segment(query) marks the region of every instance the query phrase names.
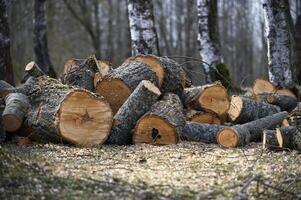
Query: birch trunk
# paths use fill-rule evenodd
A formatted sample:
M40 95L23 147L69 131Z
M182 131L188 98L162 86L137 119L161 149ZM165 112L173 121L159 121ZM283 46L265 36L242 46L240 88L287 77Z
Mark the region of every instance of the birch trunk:
M272 83L278 88L288 87L292 87L294 83L291 68L291 51L290 47L291 45L289 29L289 25L286 13L286 9L289 9L288 1L284 0L263 0L263 4L265 19L265 27L267 42L268 52L269 74L269 78Z
M8 18L6 10L6 5L5 0L0 0L0 79L6 81L11 84L14 84L14 80L12 62L10 52L10 42L9 31Z
M132 55L143 54L150 54L159 55L158 39L156 30L154 22L153 7L152 0L128 0L128 12L130 27L131 36L132 44Z
M198 34L199 52L202 60L210 65L203 64L203 66L207 84L215 81L215 70L217 65L221 63L222 59L220 51L220 45L218 37L217 12L217 0L197 0L198 16L198 28L199 32Z

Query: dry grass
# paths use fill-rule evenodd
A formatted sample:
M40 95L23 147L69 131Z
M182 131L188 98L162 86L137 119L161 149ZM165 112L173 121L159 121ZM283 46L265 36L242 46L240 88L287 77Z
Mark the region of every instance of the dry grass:
M79 148L52 144L27 146L17 146L13 144L5 144L0 147L0 199L30 199L34 198L43 199L84 199L113 199L197 199L236 198L243 199L248 198L255 199L259 198L268 199L296 199L301 198L301 155L294 151L272 152L261 148L260 144L252 144L244 148L230 149L223 149L216 145L188 142L183 142L177 145L163 146L140 145L123 147L109 146L103 146L91 148Z

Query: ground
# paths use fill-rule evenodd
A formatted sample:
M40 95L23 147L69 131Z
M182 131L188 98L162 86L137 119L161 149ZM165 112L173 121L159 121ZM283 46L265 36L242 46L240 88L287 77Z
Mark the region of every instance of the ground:
M83 148L53 144L35 144L27 146L18 146L12 143L7 143L0 146L0 199L122 199L213 199L220 198L230 199L234 198L243 199L249 198L254 199L296 199L301 198L301 155L294 151L273 151L262 149L261 144L251 144L244 148L228 149L222 148L217 145L189 142L181 142L177 145L159 146L145 145L125 146L121 147L105 145L91 148Z

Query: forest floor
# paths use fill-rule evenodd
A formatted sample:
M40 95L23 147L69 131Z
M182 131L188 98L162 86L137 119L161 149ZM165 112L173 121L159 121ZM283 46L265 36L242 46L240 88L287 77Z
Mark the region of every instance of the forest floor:
M260 144L251 144L244 148L226 149L218 146L192 142L181 142L177 145L161 146L141 145L117 147L104 145L99 147L89 148L81 148L61 145L47 144L36 144L28 146L17 146L11 143L3 144L0 148L0 199L198 199L235 198L244 199L248 198L281 199L296 199L301 198L301 155L294 151L282 151L274 152L262 149Z

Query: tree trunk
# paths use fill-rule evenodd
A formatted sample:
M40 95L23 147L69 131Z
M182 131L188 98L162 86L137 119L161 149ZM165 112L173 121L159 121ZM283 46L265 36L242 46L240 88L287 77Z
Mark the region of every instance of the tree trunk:
M205 63L203 66L207 83L210 83L216 81L215 72L216 66L222 62L222 59L220 51L220 47L218 30L218 26L217 19L218 21L217 10L217 0L197 0L198 14L198 24L199 28L198 39L200 56ZM209 64L210 66L206 65Z
M291 56L291 52L290 45L291 45L288 21L286 13L286 9L289 9L289 5L287 0L263 0L263 5L265 17L265 26L267 38L268 53L269 71L269 79L277 88L290 87L294 85L292 73Z
M12 62L10 52L10 42L9 29L7 13L5 0L0 0L0 79L5 81L13 85L14 85L14 78Z
M299 84L301 84L301 15L298 15L297 18L295 26L295 31L294 38L295 42L294 55L294 66L296 69L297 74L297 78L299 81L298 85Z
M132 44L132 55L145 54L149 54L160 55L159 51L158 40L157 34L154 22L153 7L152 0L128 0L128 12L130 27L131 36Z
M140 82L140 83L122 106L118 111L114 117L113 126L111 130L111 133L107 142L107 143L111 144L124 145L132 143L132 130L140 117L150 110L151 106L156 102L158 98L161 94L160 90L153 84L148 81L144 80Z
M33 33L34 51L36 59L37 65L41 68L44 73L50 76L55 78L56 76L55 70L53 69L48 52L47 35L47 30L46 9L46 0L35 0L34 3L34 28Z
M183 107L180 99L177 95L170 93L166 93L161 100L156 103L151 107L150 111L143 116L137 123L134 131L133 140L134 144L142 143L153 144L160 144L158 145L167 144L176 144L181 136L185 123L185 117L183 113Z

